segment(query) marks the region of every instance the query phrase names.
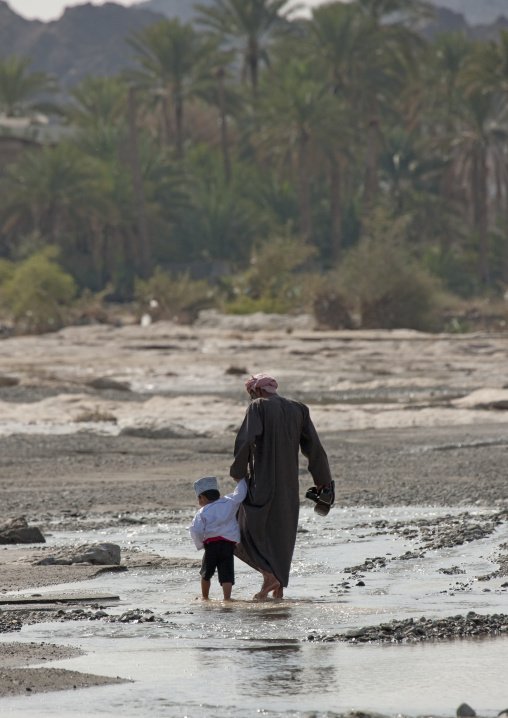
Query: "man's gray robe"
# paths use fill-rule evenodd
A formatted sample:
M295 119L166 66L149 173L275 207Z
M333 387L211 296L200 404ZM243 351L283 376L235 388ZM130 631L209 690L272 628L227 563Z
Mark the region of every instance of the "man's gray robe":
M309 409L302 403L276 396L254 400L249 407L236 439L234 452L235 456L230 473L233 478L240 479L250 474L247 496L240 508L238 518L242 538L234 551L237 556L255 569L273 573L284 588L288 585L291 562L296 539L299 509L299 447L308 461L308 468L316 485L327 484L332 480L327 457L309 415Z

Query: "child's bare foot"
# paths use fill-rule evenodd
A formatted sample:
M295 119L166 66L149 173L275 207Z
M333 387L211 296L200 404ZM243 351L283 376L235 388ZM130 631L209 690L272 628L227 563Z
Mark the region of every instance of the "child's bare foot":
M281 588L280 583L277 579L274 574L270 573L263 573L264 581L261 590L252 598L255 600L261 600L267 597L268 594Z
M280 588L275 589L272 594L274 599L282 599L283 597L283 587L281 586L278 587Z

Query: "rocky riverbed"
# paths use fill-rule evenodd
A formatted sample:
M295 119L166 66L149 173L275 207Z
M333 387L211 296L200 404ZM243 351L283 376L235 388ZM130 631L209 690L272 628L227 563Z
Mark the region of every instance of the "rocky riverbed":
M49 544L24 548L0 547L2 593L108 579L108 567L62 563L81 541L115 533L122 538L121 577L148 572L156 583L159 576L194 576L198 560L132 544L125 534L158 536L162 532L180 531L196 505L191 482L203 475L217 475L222 492L232 487L228 476L235 433L248 403L242 384L249 374L268 370L279 379L281 394L305 400L326 448L337 484L337 505L373 514L349 526L340 547L342 557L326 588L335 608L369 595L376 606L376 591L389 592L382 578L423 569L430 560L436 575L449 582L440 584L435 599L453 600L454 595L477 596L482 607L448 616L414 613L356 628L351 615L348 631L362 631L357 637L325 628L301 634L300 643L429 643L445 638L490 636L505 642L502 610L489 607L505 593L504 577L508 575L508 547L497 538L508 522L508 335L426 335L415 332L318 332L309 323L288 318L222 318L208 314L193 328L163 322L149 327L80 327L41 337L12 338L0 342L0 528L22 515L46 537ZM92 601L85 605L46 608L6 607L0 610L0 633L19 637L40 625L129 627L133 630L169 630L175 618L152 603L137 602L120 611ZM310 482L304 460L301 464L301 500ZM436 515L417 516L415 507L440 507ZM403 518L390 518L394 507L413 507ZM68 688L70 679L54 675L53 688ZM489 545L488 562L476 556L482 545ZM303 523L298 541L314 540ZM55 547L52 534L72 543ZM458 551L477 558L469 567ZM323 541L334 533L329 530L318 535ZM5 666L0 653L0 685ZM16 686L12 675L3 685Z
M508 614L480 615L472 611L465 616L459 615L451 617L435 619L429 619L422 617L415 619L395 620L375 626L369 626L350 630L342 634L336 634L331 636L309 634L308 640L326 642L340 641L353 643L406 643L471 637L508 636Z

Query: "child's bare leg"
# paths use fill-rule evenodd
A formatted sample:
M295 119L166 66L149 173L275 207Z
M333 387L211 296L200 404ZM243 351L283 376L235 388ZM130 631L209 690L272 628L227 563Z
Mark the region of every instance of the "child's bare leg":
M260 600L267 597L269 593L276 590L280 588L280 583L273 573L262 571L263 579L263 584L261 589L254 597L255 600Z
M283 587L281 586L273 591L273 598L278 599L282 599L283 597Z
M202 598L207 599L209 598L209 594L211 582L206 580L202 578L201 581Z
M224 596L224 600L230 600L231 598L232 586L234 585L230 582L226 582L222 584L222 587Z

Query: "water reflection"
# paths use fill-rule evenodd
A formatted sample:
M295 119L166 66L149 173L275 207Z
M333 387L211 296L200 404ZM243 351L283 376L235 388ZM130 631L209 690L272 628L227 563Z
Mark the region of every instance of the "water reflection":
M250 600L258 584L258 575L238 564L235 600L227 604L216 598L208 602L196 601L197 569L188 567L160 571L140 570L102 576L79 587L120 594L123 605L107 611L120 613L131 608L148 608L165 617L167 624L137 624L70 622L25 627L16 640L43 641L82 646L88 655L58 664L63 668L132 677L135 682L127 686L96 689L79 695L46 694L35 702L7 699L0 702L1 713L20 717L116 715L129 716L162 715L166 718L250 718L261 715L301 718L333 716L352 708L396 715L452 715L461 701L469 702L481 715L492 718L506 705L505 670L508 659L508 640L500 638L494 640L386 646L307 642L308 634L332 634L363 625L386 622L393 617L448 616L473 610L483 613L506 612L506 593L501 592L502 577L489 582L490 593L474 577L493 569L489 558L508 537L508 524L483 541L440 551L428 551L425 557L407 561L387 560L386 567L366 572L364 586L345 589L344 566L363 562L367 556L400 556L413 545L404 537L361 530L361 539L356 535L362 522L436 516L440 509L381 509L335 511L324 520L316 520L311 511L301 511L307 533L298 539L288 598L257 603ZM185 524L169 524L163 533L145 526L134 539L141 549L191 556ZM460 595L446 590L456 579L438 572L441 565L460 565L473 589ZM101 532L101 538L124 543L127 535L116 530ZM63 542L61 534L50 540Z

